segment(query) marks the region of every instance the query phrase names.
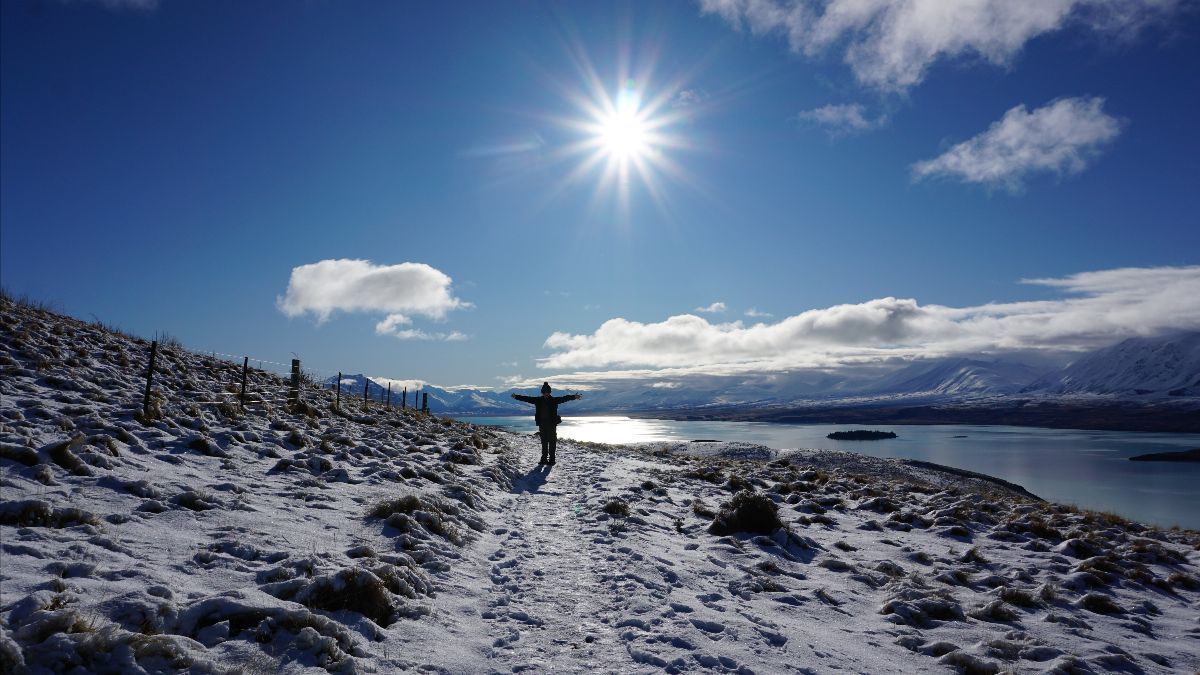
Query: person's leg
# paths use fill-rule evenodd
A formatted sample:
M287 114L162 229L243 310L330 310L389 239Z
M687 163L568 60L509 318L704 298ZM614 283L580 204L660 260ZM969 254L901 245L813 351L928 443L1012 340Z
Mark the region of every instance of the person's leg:
M548 460L548 456L552 436L544 427L539 430L539 435L541 442L541 457L538 464L546 464Z
M549 455L548 464L553 465L556 463L556 456L555 458L557 438L556 435L556 430L551 430L549 437Z

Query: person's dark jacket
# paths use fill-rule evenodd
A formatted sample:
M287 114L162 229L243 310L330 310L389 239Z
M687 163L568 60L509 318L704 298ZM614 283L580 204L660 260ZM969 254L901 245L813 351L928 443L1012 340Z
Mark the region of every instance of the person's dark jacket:
M579 397L575 395L560 396L556 397L515 395L514 399L536 405L535 422L538 427L552 427L561 422L557 410L559 404L569 401L575 400Z

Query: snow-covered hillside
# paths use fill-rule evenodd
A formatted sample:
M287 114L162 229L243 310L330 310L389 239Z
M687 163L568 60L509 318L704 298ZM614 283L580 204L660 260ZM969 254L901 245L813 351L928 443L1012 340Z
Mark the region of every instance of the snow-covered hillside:
M238 367L174 347L162 349L148 418L141 412L147 344L102 328L4 301L0 300L0 669L4 672L591 672L1125 672L1191 672L1200 667L1200 534L1158 529L1036 500L980 477L847 453L702 443L621 447L562 442L556 467L537 467L537 439L351 401L334 411L330 392L311 388L295 410L275 401L287 388L281 379L254 371L248 388L259 403L236 406Z
M1070 393L1111 394L1130 396L1200 396L1200 331L1153 338L1130 338L1110 347L1090 353L1078 359L1062 370L1044 376L1027 387L1026 391L1060 394Z

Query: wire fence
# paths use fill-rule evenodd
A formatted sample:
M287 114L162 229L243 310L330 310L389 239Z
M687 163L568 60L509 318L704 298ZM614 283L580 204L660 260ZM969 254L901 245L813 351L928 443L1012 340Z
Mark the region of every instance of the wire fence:
M391 408L408 409L429 414L428 395L418 384L410 393L406 384L393 391L393 382L406 382L397 378L377 378L386 381L385 386L362 373L348 376L344 372L303 366L298 356L288 363L265 358L206 350L186 350L207 360L210 371L223 370L227 380L228 391L217 392L218 398L211 400L188 400L198 404L250 406L265 404L283 404L298 407L305 403L306 395L321 392L323 397L331 393L335 410L356 402L364 406L381 405ZM143 399L143 415L152 416L152 394L164 395L153 386L160 346L157 339L150 344L146 373L146 384ZM179 343L171 343L170 347L185 350ZM271 376L282 378L283 382L273 381Z

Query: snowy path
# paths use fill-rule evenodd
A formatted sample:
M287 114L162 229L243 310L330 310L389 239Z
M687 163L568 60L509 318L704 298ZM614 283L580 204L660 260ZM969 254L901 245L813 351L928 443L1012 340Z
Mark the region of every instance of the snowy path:
M648 455L617 453L561 441L556 467L534 467L539 450L535 437L510 437L525 469L497 510L488 560L491 585L480 612L488 635L487 660L480 669L495 672L680 672L698 669L744 673L796 670L798 665L787 664L786 638L762 608L736 602L729 589L746 576L742 554L704 533L683 494L653 483L676 469ZM609 517L603 506L614 497L630 504L629 517ZM792 605L772 603L786 612Z
M503 671L525 666L543 670L599 666L615 670L628 670L632 663L616 660L613 656L625 651L612 621L605 621L620 609L620 583L614 571L624 567L606 525L597 523L587 504L589 493L603 482L604 461L596 452L563 443L558 465L534 467L514 481L513 493L498 510L500 544L489 556L492 587L483 616L491 625L493 667ZM539 452L536 439L526 439L527 447L520 447L522 458L533 458Z

